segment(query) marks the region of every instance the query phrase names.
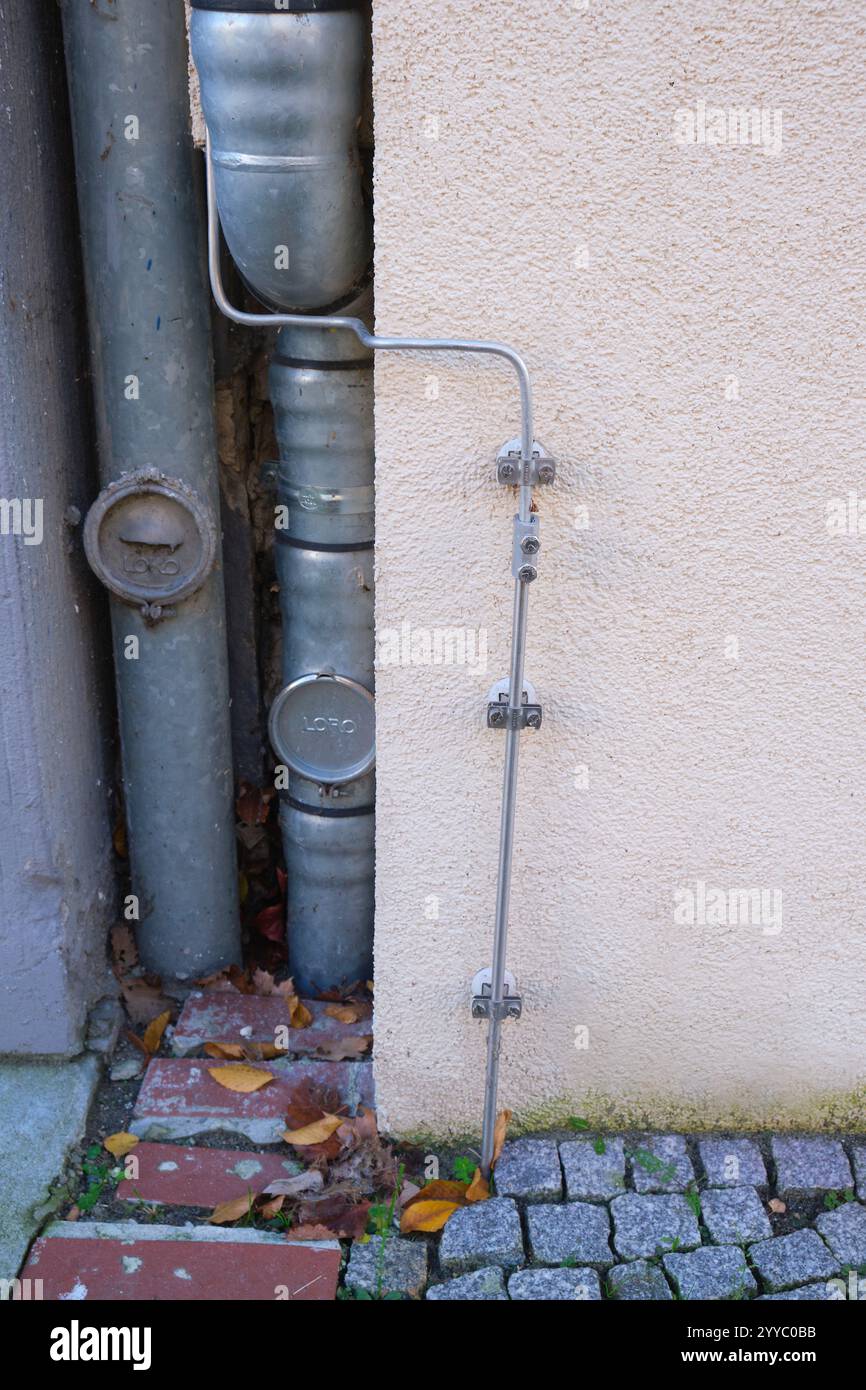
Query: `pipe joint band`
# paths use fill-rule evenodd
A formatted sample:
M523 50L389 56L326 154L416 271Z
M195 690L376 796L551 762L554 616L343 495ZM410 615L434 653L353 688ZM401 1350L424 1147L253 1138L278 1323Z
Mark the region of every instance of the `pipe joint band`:
M356 515L369 514L374 511L375 498L373 485L342 488L319 488L303 484L281 483L279 489L279 501L293 511L331 515Z

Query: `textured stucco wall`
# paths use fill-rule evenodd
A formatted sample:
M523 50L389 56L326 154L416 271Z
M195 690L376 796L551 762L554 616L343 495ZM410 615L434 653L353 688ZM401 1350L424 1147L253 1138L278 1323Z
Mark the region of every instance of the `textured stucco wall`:
M380 331L496 335L525 350L537 389L537 434L561 463L555 492L540 497L544 565L533 591L527 671L546 706L543 732L524 736L509 960L525 995L525 1019L505 1029L501 1097L525 1122L571 1113L656 1123L862 1123L866 1056L866 796L866 534L828 534L827 504L866 488L864 473L866 166L862 61L866 15L854 0L555 3L377 0L374 7L377 321ZM380 641L400 626L486 628L488 667L382 664L378 673L377 1084L383 1123L400 1132L478 1131L485 1029L468 1018L468 980L490 957L503 739L480 726L487 684L507 671L511 497L491 483L491 458L518 425L513 379L498 366L384 355L377 360L378 614ZM676 144L675 111L697 104L782 110L782 149ZM715 889L766 889L768 912L762 923L689 925L675 921L676 890L700 880ZM589 1028L589 1047L575 1048L577 1027Z
M108 986L106 939L116 891L108 810L106 736L110 714L105 605L85 562L78 524L96 488L94 460L88 449L84 321L59 12L55 6L20 7L0 1L0 500L42 504L41 529L36 508L29 513L32 544L11 529L7 509L0 520L0 1054L65 1055L80 1051L88 1007Z

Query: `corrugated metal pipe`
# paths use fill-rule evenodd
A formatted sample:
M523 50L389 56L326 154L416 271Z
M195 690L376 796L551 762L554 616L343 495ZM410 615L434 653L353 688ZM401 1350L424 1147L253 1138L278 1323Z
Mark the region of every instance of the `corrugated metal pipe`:
M297 987L305 993L366 978L372 973L374 850L373 410L371 353L350 330L310 328L303 319L281 331L268 374L280 455L275 538L283 637L283 688L270 708L271 744L289 784L281 787L280 821L286 862L289 966ZM244 280L263 305L280 310L330 312L343 304L365 319L371 315L371 296L362 289L370 258L369 220L364 205L357 137L367 26L351 3L233 4L194 0L190 37L212 149L214 177L225 238Z
M223 582L220 566L219 508L208 303L203 268L188 101L187 56L183 8L176 0L112 0L111 5L65 0L63 14L91 341L102 491L88 514L84 533L88 559L110 595L132 891L125 915L137 921L142 963L161 974L187 979L223 966L240 956Z

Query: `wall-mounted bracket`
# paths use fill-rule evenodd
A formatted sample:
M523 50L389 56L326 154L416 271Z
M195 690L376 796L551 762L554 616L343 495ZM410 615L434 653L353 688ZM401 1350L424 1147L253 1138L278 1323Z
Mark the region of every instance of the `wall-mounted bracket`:
M499 1004L494 1004L492 997L492 969L488 966L478 971L473 979L471 987L471 1007L472 1017L478 1019L519 1019L522 1012L522 997L518 994L514 975L506 970L503 977L503 1001Z
M513 486L521 483L521 442L519 438L513 438L503 445L496 459L496 480L500 485ZM555 461L540 442L533 440L532 459L530 467L529 486L550 485L555 481L556 473Z
M486 724L488 728L505 729L509 727L539 729L542 722L542 706L537 701L535 689L531 682L524 678L521 704L518 710L509 710L509 682L506 678L494 684L488 693L486 701Z
M535 580L538 574L538 556L541 548L539 516L533 512L527 521L522 521L519 516L514 516L512 563L512 576L522 583L529 583Z

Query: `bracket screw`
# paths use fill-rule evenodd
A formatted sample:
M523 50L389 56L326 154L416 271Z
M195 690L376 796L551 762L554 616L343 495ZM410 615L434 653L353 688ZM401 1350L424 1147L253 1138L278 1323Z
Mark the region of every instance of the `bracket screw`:
M536 554L540 548L540 541L538 537L533 535L526 535L521 542L521 550L526 554Z
M526 723L527 727L535 729L539 728L541 723L541 716L536 712L529 712L526 717Z
M490 724L496 726L502 725L504 722L504 711L497 709L492 709L489 716Z
M555 473L554 465L549 462L543 462L538 467L538 478L540 483L545 484L549 484L554 481Z
M537 570L535 566L530 564L525 564L520 566L517 577L521 582L528 583L534 581L537 577Z
M513 479L515 475L515 470L514 465L508 462L501 462L499 465L499 477L501 481L509 481Z

